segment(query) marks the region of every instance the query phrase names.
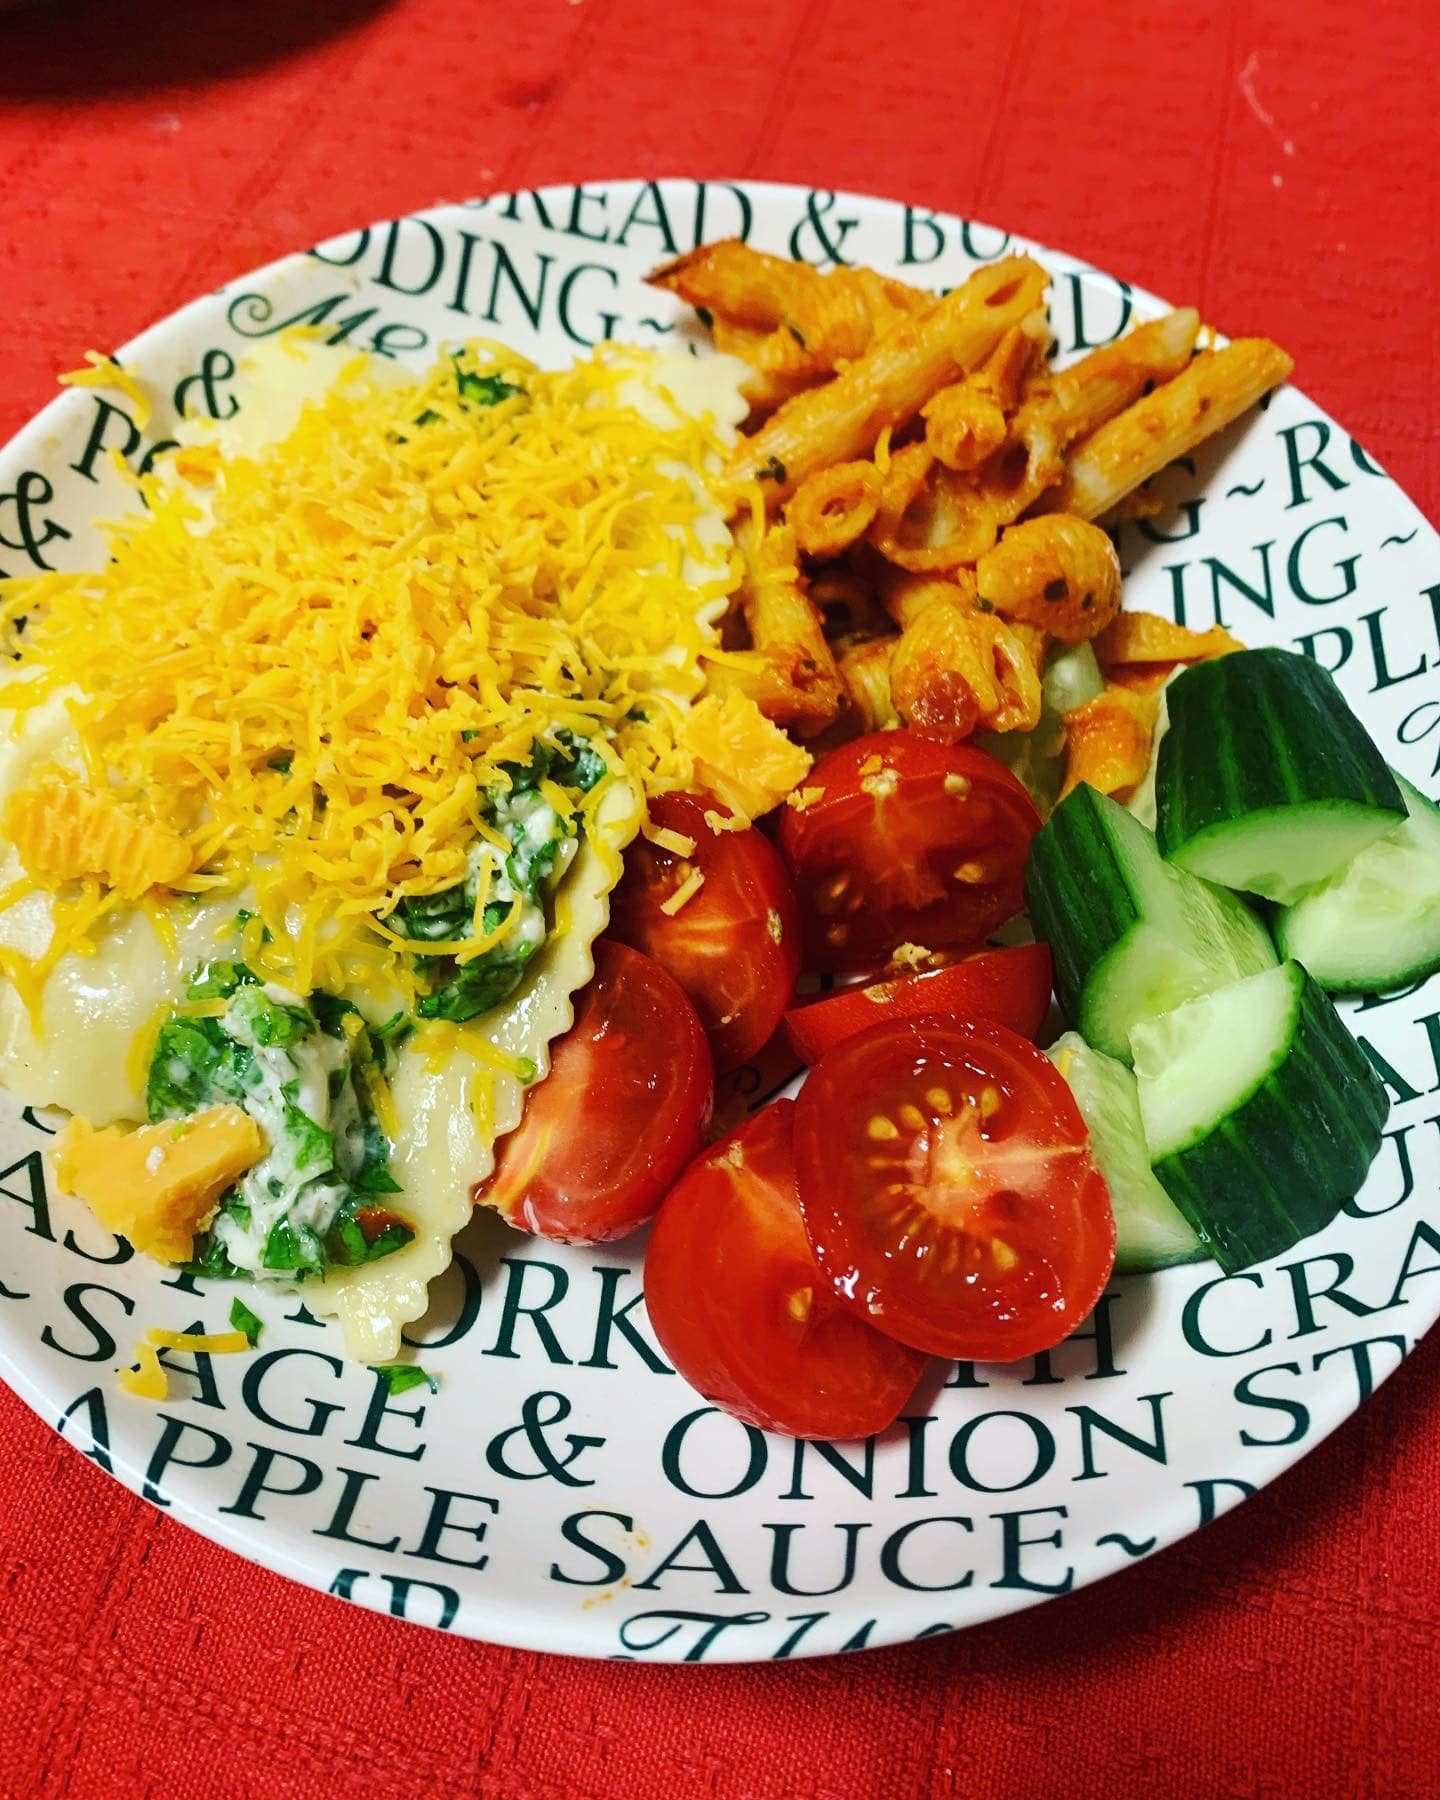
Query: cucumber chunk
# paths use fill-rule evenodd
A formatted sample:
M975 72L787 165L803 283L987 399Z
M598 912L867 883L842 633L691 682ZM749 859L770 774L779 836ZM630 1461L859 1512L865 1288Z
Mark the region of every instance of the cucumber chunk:
M1082 783L1060 803L1032 843L1024 890L1037 936L1052 946L1061 1006L1089 1044L1128 1064L1132 1028L1189 1000L1274 965L1277 957L1264 926L1242 901L1162 860L1153 836L1119 804Z
M1327 1225L1361 1186L1380 1144L1388 1102L1382 1083L1321 988L1297 962L1289 961L1136 1027L1132 1041L1141 1115L1155 1175L1227 1273L1274 1256Z
M1440 809L1400 776L1396 776L1409 816L1399 829L1367 845L1344 870L1278 915L1274 928L1284 954L1302 963L1322 986L1333 992L1370 992L1408 985L1440 968Z
M1392 773L1328 673L1303 655L1268 647L1240 652L1195 665L1176 678L1168 693L1169 725L1157 757L1157 838L1164 856L1205 879L1287 905L1346 865L1369 843L1395 829L1405 815L1405 803Z
M1142 1124L1136 1078L1123 1064L1089 1047L1077 1033L1066 1033L1046 1052L1069 1085L1090 1134L1091 1152L1107 1183L1118 1235L1115 1268L1120 1273L1144 1272L1204 1258L1210 1253L1153 1174Z

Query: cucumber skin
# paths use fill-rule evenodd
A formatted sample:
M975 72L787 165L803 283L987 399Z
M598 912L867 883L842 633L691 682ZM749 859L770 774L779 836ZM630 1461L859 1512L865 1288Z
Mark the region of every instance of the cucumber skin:
M1201 1141L1154 1163L1155 1175L1227 1274L1266 1260L1325 1227L1360 1188L1379 1149L1389 1103L1383 1083L1317 983L1296 963L1300 985L1297 1024L1289 1056Z
M1130 902L1128 886L1096 809L1093 790L1081 785L1058 806L1032 844L1025 876L1025 897L1037 938L1050 944L1054 963L1056 991L1067 1020L1079 1022L1084 985L1092 966L1080 956L1079 945L1098 941L1113 946L1133 927L1138 915Z
M1341 800L1395 815L1397 825L1408 815L1395 778L1328 672L1303 654L1261 647L1194 664L1174 680L1167 690L1169 725L1159 751L1156 774L1157 838L1163 855L1182 861L1185 847L1206 832L1270 808Z

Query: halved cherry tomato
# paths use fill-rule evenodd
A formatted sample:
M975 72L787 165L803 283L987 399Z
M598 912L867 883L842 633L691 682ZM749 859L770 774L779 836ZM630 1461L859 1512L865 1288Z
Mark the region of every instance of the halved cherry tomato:
M797 1101L795 1151L803 1218L818 1262L847 1304L898 1340L944 1356L984 1361L1009 1361L1055 1345L1090 1312L1105 1287L1115 1256L1115 1227L1105 1182L1089 1155L1085 1125L1066 1083L1041 1051L1002 1025L981 1021L964 1025L933 1017L874 1026L832 1048L813 1070Z
M595 975L580 996L573 1027L552 1046L550 1072L527 1095L521 1124L498 1144L495 1170L474 1192L475 1203L493 1208L519 1228L562 1241L595 1242L623 1236L652 1216L672 1184L703 1143L713 1104L714 1084L710 1054L696 1014L676 981L653 960L623 945L602 939L595 945Z
M1020 781L994 757L968 746L947 746L898 730L870 734L825 754L816 764L800 791L807 804L783 808L779 841L794 878L804 922L807 959L817 969L875 968L907 941L932 950L969 947L1021 909L1024 862L1041 820Z
M994 1020L1033 1040L1040 1031L1047 1013L1053 984L1052 958L1047 944L1030 944L982 951L944 966L848 987L791 1009L785 1015L785 1030L797 1054L812 1065L832 1046L875 1024L924 1014L945 1016L962 1022L977 1018Z
M837 1301L815 1263L800 1216L791 1143L795 1102L782 1100L769 1105L696 1161L665 1200L652 1231L644 1267L645 1304L659 1343L674 1367L700 1394L750 1424L796 1436L843 1439L868 1436L892 1423L916 1384L927 1359L874 1330Z
M736 832L713 832L705 822L706 808L723 812L714 802L684 794L667 794L650 802L651 825L694 839L694 853L684 857L640 837L626 852L626 873L612 901L611 935L658 960L683 987L700 1017L719 1071L731 1070L751 1057L774 1032L790 999L799 970L800 940L798 913L788 874L772 844L754 827ZM678 911L668 915L662 908L697 868L704 881Z

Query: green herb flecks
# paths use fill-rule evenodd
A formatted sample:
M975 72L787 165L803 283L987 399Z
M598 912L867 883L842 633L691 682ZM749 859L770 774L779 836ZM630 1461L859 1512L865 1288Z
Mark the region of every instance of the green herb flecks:
M500 944L458 968L456 974L431 993L421 996L416 1009L420 1018L462 1023L491 1010L509 998L521 983L527 966L537 946L523 942L512 946Z
M534 956L549 934L545 908L551 888L573 853L578 839L579 800L609 772L604 757L587 742L562 729L551 738L536 738L526 759L500 765L505 784L488 791L483 808L487 823L510 846L502 861L488 840L476 844L465 880L437 893L403 899L389 923L418 944L460 944L474 936L483 867L490 862L479 932L497 939L488 949L464 961L448 953L421 957L430 984L415 1006L418 1018L463 1023L502 1005L519 987ZM558 785L572 799L565 811L558 811L549 782Z
M494 374L481 375L462 368L457 368L456 378L458 390L463 404L491 407L524 391L520 386Z
M230 998L240 986L257 984L258 979L245 963L224 959L210 961L200 964L187 980L186 991L190 999ZM242 915L237 915L238 924ZM253 915L245 914L246 919Z
M472 407L493 407L510 398L524 393L524 388L496 374L481 374L464 367L462 362L463 352L455 352L455 380L462 410L467 410ZM426 408L414 419L417 426L427 426L436 423L440 415L432 408Z
M243 1333L252 1349L256 1347L263 1329L263 1321L237 1296L232 1301L229 1314L229 1319L232 1329Z
M438 1393L438 1382L435 1376L420 1366L413 1364L370 1364L373 1373L384 1382L390 1395L395 1396L427 1383L432 1393Z

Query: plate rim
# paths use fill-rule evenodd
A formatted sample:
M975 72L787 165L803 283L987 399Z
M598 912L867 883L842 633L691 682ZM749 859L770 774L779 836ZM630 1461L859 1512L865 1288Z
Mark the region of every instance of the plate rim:
M377 232L404 220L434 220L462 209L487 207L517 196L571 193L579 186L600 191L679 182L733 187L751 195L798 200L823 192L842 202L896 212L917 204L891 196L738 176L673 174L650 177L634 174L551 182L464 199L435 201L416 210L344 228L309 245L227 276L219 285L187 299L109 352L122 365L164 349L165 342L238 285L276 280L312 261L312 252L366 230ZM72 1439L52 1416L52 1402L26 1363L11 1355L10 1333L0 1324L0 1377L68 1449L94 1462L142 1503L267 1572L386 1617L394 1615L381 1596L337 1594L320 1563L305 1561L270 1523L224 1519L175 1492L160 1506L144 1494L145 1473L112 1443L104 1461ZM1319 1394L1305 1394L1312 1421L1302 1446L1265 1445L1246 1466L1253 1493L1233 1496L1199 1524L1185 1508L1183 1487L1145 1515L1155 1532L1153 1546L1131 1561L1099 1568L1086 1567L1101 1558L1097 1546L1073 1546L1074 1580L1064 1594L1074 1594L1155 1557L1227 1514L1304 1461L1369 1401L1440 1319L1439 1288L1432 1304L1416 1295L1426 1322L1416 1331L1406 1330L1407 1348L1393 1366L1375 1372L1369 1396L1349 1402L1339 1369ZM635 1657L590 1640L574 1646L557 1641L566 1627L560 1613L528 1610L503 1598L463 1606L452 1628L412 1617L403 1622L469 1641L589 1660L639 1660L674 1666L684 1662L744 1664L775 1660L773 1652L746 1653L743 1637L724 1634L704 1659L642 1648ZM1006 249L1035 254L1051 271L1122 282L1142 318L1147 308L1168 310L1172 304L1151 290L1071 253L939 207L925 207L926 214L1007 237ZM875 1633L856 1648L877 1651L939 1633L922 1625L927 1615L943 1608L945 1595L896 1591L875 1618ZM0 445L0 471L66 424L86 403L86 389L69 388L55 395ZM1011 1590L981 1617L943 1628L944 1633L975 1630L1065 1595ZM1303 400L1308 412L1350 440L1348 428L1288 380L1281 389ZM1388 485L1440 547L1440 533L1401 485L1384 470ZM807 1649L803 1641L784 1661L847 1654L846 1650ZM749 1596L762 1604L782 1597L768 1588ZM1124 1279L1161 1281L1167 1270Z

